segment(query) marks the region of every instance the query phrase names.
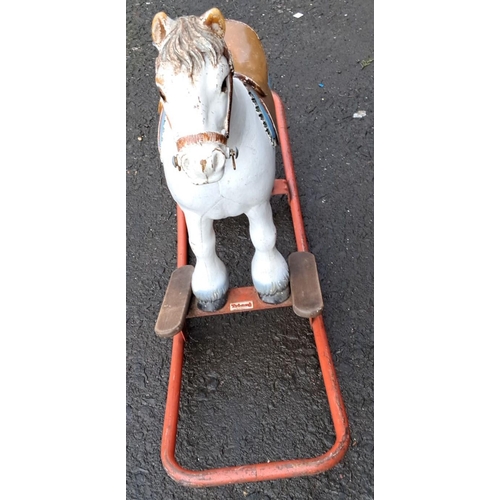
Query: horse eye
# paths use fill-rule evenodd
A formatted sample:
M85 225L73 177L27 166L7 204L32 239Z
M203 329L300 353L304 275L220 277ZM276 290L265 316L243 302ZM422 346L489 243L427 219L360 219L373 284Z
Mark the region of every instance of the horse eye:
M227 78L225 78L222 83L221 88L221 92L224 93L227 91Z
M166 97L162 90L159 89L159 93L162 100L166 102Z

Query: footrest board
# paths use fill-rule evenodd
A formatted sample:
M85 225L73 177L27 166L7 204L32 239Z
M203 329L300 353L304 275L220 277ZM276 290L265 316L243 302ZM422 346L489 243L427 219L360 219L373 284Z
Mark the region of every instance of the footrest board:
M304 318L314 318L321 314L324 307L315 257L311 252L295 252L289 255L288 261L290 272L290 282L292 303L295 314Z
M290 307L292 304L290 298L279 304L269 304L262 301L257 292L253 286L248 286L229 289L227 303L220 309L213 312L205 312L198 309L196 297L193 295L187 314L187 319L199 317L238 313L273 309L277 308Z
M168 338L172 337L181 331L184 325L192 294L191 282L194 266L190 265L185 265L176 269L172 274L169 282L155 327L155 333L162 338Z

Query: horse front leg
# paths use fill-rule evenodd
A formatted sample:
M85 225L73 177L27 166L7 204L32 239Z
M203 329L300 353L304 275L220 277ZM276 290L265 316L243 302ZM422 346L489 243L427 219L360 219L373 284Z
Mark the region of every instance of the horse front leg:
M204 311L211 312L215 311L223 307L227 300L227 294L229 286L228 272L225 266L217 255L215 247L216 240L213 225L213 220L206 217L201 217L191 212L185 211L186 224L188 229L189 240L190 246L196 258L195 269L192 278L192 289L193 293L197 299L198 308Z
M246 213L249 220L250 237L255 248L255 252L252 262L251 268L253 284L259 295L264 302L272 304L277 304L286 300L290 295L288 266L283 256L276 248L276 230L273 219L270 203L268 202L254 207Z

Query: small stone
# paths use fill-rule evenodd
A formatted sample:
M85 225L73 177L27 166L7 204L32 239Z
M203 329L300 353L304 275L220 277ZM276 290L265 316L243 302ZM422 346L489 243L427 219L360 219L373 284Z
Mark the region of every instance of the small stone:
M208 382L207 383L207 388L209 392L212 392L216 390L219 384L219 381L215 378L209 378Z
M358 110L357 112L353 114L353 118L358 119L362 118L366 116L366 111L362 110Z

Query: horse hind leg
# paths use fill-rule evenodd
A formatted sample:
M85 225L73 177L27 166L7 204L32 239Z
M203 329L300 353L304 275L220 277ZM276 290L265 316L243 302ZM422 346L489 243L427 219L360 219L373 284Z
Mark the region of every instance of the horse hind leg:
M276 230L272 215L272 211L269 201L253 208L246 213L249 220L250 236L255 249L251 267L253 284L260 297L264 302L272 304L277 304L286 300L290 295L288 266L285 259L276 247Z
M193 293L197 299L197 307L203 311L212 312L221 309L225 304L227 300L229 284L228 272L225 266L216 253L215 246L216 241L213 226L213 220L205 217L199 217L198 215L185 211L190 246L196 258L196 263L192 278L192 289Z

